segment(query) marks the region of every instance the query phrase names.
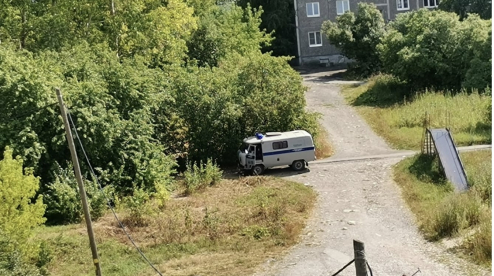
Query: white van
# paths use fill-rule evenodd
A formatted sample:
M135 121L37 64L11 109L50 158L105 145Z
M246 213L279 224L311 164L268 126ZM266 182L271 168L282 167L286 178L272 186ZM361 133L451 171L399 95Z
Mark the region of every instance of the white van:
M315 160L315 149L312 137L307 131L301 130L286 132L268 132L264 135L257 132L255 136L245 138L241 147L238 152L238 156L239 168L243 171L250 171L252 174L259 175L263 173L265 169L278 166L284 166L289 165L292 169L297 171L302 170L309 164L307 162Z

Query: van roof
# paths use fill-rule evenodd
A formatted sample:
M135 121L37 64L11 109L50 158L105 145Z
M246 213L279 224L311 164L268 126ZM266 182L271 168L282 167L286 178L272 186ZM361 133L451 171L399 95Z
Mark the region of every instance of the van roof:
M262 139L257 139L257 137L256 136L252 136L244 139L243 142L251 144L252 143L257 143L262 141L263 142L276 141L284 139L303 137L311 137L310 133L304 130L293 130L295 131L281 132L268 132L264 134Z

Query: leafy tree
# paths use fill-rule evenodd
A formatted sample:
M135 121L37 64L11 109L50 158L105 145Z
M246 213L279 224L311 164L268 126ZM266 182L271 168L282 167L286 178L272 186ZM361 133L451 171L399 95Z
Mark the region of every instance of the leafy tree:
M46 211L46 217L51 224L60 223L78 223L82 221L83 215L83 209L81 201L80 194L73 167L70 162L65 169L59 166L55 173L55 181L49 184L45 193L44 200L47 206ZM90 181L83 179L88 202L90 210L91 219L96 220L103 216L107 208L107 200L100 190L98 184L94 181ZM110 193L112 190L112 186L106 186L103 191L109 199L111 197Z
M341 49L343 54L349 58L354 59L357 63L361 74L366 75L379 70L381 65L376 46L380 43L381 38L385 33L385 24L382 15L375 5L362 2L358 4L358 10L356 14L352 12L347 12L337 18L336 22L329 21L325 21L322 26L322 30L329 40L333 44Z
M461 41L459 42L464 48L462 51L462 62L465 66L464 78L462 80L461 86L469 90L475 89L480 91L492 86L491 85L492 77L492 26L492 20L482 20L479 16L471 14L467 19L462 22L461 35Z
M456 14L442 11L430 11L422 8L421 10L399 15L390 25L389 30L378 47L385 70L405 81L416 88L436 87L442 89L459 89L462 85L467 88L485 88L490 82L490 67L485 64L490 58L490 23L475 16L468 20L461 22ZM484 70L484 73L477 71L479 69Z
M21 48L36 51L47 49L59 51L64 47L74 46L84 41L92 45L105 43L121 57L133 57L137 55L147 57L149 63L156 66L165 63L180 63L185 56L186 50L186 42L192 32L196 27L196 19L193 15L193 9L181 0L170 0L165 3L160 0L111 0L54 1L48 0L32 1L28 0L16 1L1 0L0 4L4 12L0 11L0 38L18 41Z
M287 63L288 58L276 58L267 54L259 55L252 53L248 55L233 54L227 58L216 68L191 68L174 76L174 108L165 112L172 112L177 119L175 125L177 129L162 137L162 143L170 145L177 144L177 139L170 134L181 133L180 139L184 142L178 145L182 148L176 148L177 152L186 151L190 161L205 161L208 157L223 163L236 162L235 153L242 139L257 132L276 131L283 131L304 128L315 134L315 118L305 112L304 88L300 77ZM164 125L170 121L163 121Z
M37 246L35 242L28 242L33 228L44 223L46 219L43 217L45 210L43 203L43 197L40 195L36 197L36 194L39 188L39 179L33 176L32 168L23 170L23 162L19 157L14 159L12 149L6 147L3 160L0 160L0 235L3 241L5 236L7 242L0 247L0 254L8 254L16 251L22 254L26 258L33 257L37 252Z
M259 29L261 22L261 18L262 10L252 10L249 5L244 9L231 3L229 4L212 6L209 12L202 15L199 21L199 26L188 43L188 52L189 60L194 61L200 66L217 66L219 62L229 54L238 53L243 55L252 52L256 52L260 54L260 50L263 45L268 45L272 39L269 35Z
M110 51L105 46L97 47L83 44L58 53L50 52L42 53L36 56L23 52L19 52L0 46L0 96L4 101L4 108L0 110L0 117L5 118L0 125L0 149L11 144L15 151L26 159L26 164L35 168L36 175L41 176L44 186L54 180L52 172L57 170L56 163L65 164L70 157L61 120L55 98L53 87L61 87L84 146L104 185L112 183L118 191L124 191L131 188L134 184L151 191L170 184L172 169L175 163L171 158L165 155L165 147L155 139L155 129L153 123L154 112L167 95L164 89L166 80L160 69L149 69L142 60L119 61L114 52ZM88 171L88 167L83 167L83 171Z
M450 12L453 12L460 16L460 20L467 18L469 13L477 14L483 19L491 19L492 15L492 8L491 1L487 0L442 0L439 5L439 9Z
M239 6L245 8L249 6L254 8L263 10L261 17L262 22L259 26L260 30L264 30L275 38L272 43L263 47L263 52L267 52L272 51L272 55L277 56L297 56L297 45L295 23L295 12L293 0L278 0L274 1L252 0L241 0L237 2Z

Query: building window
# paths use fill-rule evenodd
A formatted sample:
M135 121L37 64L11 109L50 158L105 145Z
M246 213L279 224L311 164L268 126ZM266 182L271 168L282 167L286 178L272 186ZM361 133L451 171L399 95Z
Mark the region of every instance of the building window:
M287 141L282 141L280 142L273 142L272 144L273 150L284 149L284 148L288 148L288 144Z
M439 4L439 0L424 0L424 7L433 8L438 6Z
M319 2L314 2L312 3L307 3L306 6L307 13L307 17L318 17L320 16L319 7Z
M397 0L397 10L409 10L409 0Z
M336 1L336 3L337 15L341 15L345 13L346 11L350 11L350 9L349 0L344 0L340 1Z
M310 32L308 33L309 37L309 46L312 47L322 46L322 43L321 34L318 30L317 32Z

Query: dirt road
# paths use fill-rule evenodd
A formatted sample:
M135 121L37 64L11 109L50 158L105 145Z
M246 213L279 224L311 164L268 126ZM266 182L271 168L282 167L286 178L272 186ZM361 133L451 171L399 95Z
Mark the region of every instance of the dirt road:
M490 275L490 273L453 256L445 250L443 246L426 242L419 234L412 215L400 195L400 190L392 179L392 166L401 159L399 152L393 150L379 137L370 128L351 107L345 104L337 84L331 83L327 73L304 74L305 84L311 88L306 95L309 109L323 114L322 124L327 129L336 152L332 159L344 160L362 156L389 155L388 158L369 160L357 160L328 163L318 163L310 165L309 172L295 174L285 169L273 170L269 174L288 178L311 186L318 192L319 196L314 212L309 220L300 243L279 259L269 260L254 276L278 275L283 276L308 276L331 275L353 259L353 238L365 243L367 259L374 275L410 276L420 268L418 275ZM355 265L351 265L338 275L355 276Z

